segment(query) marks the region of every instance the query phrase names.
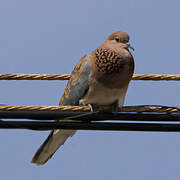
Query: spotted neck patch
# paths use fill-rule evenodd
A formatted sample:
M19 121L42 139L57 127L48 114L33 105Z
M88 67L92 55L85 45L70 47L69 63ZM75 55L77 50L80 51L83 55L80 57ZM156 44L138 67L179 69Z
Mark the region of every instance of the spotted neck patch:
M95 63L96 67L98 72L109 73L119 73L123 67L124 65L124 63L119 59L121 59L120 55L118 55L115 51L107 49L98 48L94 53L95 53L95 58L96 56Z

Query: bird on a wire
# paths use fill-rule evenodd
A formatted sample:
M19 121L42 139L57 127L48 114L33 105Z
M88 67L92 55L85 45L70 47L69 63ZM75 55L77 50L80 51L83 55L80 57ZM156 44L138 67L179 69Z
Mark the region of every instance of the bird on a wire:
M112 107L112 111L117 111L118 108L123 106L125 98L129 83L132 78L134 71L134 60L132 55L129 50L129 48L134 49L130 46L129 41L129 35L124 32L115 32L110 35L105 41L105 42L96 49L89 55L87 55L80 59L76 65L69 80L63 95L60 101L60 105L89 105L92 111L97 111L97 108L101 106L108 106ZM56 130L53 130L45 141L40 147L35 154L31 162L38 165L42 165L48 161L53 155L60 146L64 144L67 139L75 134L76 130L67 130L60 129Z

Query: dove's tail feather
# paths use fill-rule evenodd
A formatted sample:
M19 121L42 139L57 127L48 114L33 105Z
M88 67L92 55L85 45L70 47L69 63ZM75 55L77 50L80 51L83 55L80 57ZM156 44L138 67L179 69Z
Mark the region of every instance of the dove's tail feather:
M53 155L60 146L64 144L68 137L72 137L75 134L76 130L64 130L60 129L62 130L53 130L49 135L45 141L40 147L35 154L31 162L36 164L38 165L42 165L48 161Z

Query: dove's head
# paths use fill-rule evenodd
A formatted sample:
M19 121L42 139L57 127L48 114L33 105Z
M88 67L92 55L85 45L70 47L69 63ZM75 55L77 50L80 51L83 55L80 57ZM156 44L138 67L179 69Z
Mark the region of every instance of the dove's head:
M113 33L107 38L106 42L109 43L116 44L122 47L127 49L130 48L133 50L135 49L129 44L129 39L130 39L129 35L125 32L115 32Z

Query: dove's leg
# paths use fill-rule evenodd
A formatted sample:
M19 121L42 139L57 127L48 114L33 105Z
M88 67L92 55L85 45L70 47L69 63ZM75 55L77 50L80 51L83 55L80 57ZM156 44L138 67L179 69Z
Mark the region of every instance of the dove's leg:
M98 106L94 104L88 104L89 108L90 106L91 112L97 112L99 110L99 106Z
M117 99L111 106L112 110L112 112L118 112L119 107L119 103Z

